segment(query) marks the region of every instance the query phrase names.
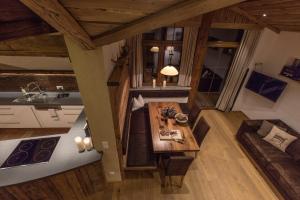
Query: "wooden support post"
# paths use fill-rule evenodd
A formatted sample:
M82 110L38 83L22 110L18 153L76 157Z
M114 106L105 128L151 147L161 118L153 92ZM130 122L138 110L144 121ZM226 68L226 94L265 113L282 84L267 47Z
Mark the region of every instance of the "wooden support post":
M197 96L198 91L198 87L200 80L203 66L207 50L207 45L209 30L211 26L213 17L213 13L209 13L204 15L202 19L202 23L199 29L196 48L194 56L194 64L192 72L191 85L191 90L189 96L189 100L188 102L190 109L194 103Z
M102 161L105 175L107 182L121 181L121 176L118 153L117 150L116 137L114 131L114 127L108 89L105 74L106 74L104 64L103 51L102 47L99 47L94 50L84 50L74 41L68 37L65 37L65 41L68 49L70 58L76 77L78 85L85 108L85 112L87 116L92 134L93 143L96 149L104 151L103 159ZM107 149L103 149L102 142L107 142L109 146Z

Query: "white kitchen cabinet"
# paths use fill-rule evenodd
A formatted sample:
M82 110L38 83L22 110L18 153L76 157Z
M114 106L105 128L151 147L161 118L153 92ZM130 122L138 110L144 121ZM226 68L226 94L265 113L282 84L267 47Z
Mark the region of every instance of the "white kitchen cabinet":
M83 109L83 106L58 106L60 107L46 108L38 108L36 106L33 110L35 115L39 122L42 128L66 127L72 127L74 123Z
M32 110L33 106L26 106L16 105L12 106L8 105L2 105L4 106L0 106L0 128L40 128L40 125L34 114Z

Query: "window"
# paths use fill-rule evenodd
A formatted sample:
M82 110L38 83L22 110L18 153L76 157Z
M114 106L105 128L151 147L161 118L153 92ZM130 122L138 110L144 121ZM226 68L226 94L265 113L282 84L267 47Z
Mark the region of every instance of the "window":
M181 58L182 50L183 32L183 28L177 27L163 27L165 28L160 28L143 34L143 63L144 67L143 74L143 79L144 85L149 85L152 83L152 79L155 78L157 79L157 83L160 84L164 77L160 73L161 69L168 64L171 64L179 70ZM168 83L177 84L178 80L178 76L174 77L168 77L167 79ZM172 59L170 59L170 54L172 54Z

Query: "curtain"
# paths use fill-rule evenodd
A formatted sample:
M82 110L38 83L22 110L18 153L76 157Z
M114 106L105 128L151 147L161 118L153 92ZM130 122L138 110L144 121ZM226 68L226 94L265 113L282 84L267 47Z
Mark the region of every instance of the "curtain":
M229 72L223 89L216 105L217 109L224 111L230 111L232 108L237 94L238 94L240 86L242 85L245 76L249 65L260 37L261 31L253 30L245 31L243 37L241 44L236 54L233 62Z
M131 87L133 88L137 88L142 87L143 81L143 58L142 39L142 34L140 34L128 39L128 46L131 54L129 62L131 77Z
M193 66L193 62L196 45L197 38L199 27L185 27L184 29L184 33L182 51L181 61L179 74L178 85L181 86L190 86L191 80L192 70Z

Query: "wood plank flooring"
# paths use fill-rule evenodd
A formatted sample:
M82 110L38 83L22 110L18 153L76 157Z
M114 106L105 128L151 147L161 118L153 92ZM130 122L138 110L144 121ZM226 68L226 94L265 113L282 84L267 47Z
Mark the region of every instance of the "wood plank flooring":
M240 148L235 138L235 135L241 123L246 117L240 112L223 113L215 110L203 110L200 115L206 119L211 128L203 143L196 159L193 163L184 181L183 187L181 189L174 187L161 188L159 176L157 172L134 172L126 172L126 177L124 182L108 184L103 191L96 193L90 197L90 200L170 200L278 200L274 193Z
M262 177L239 147L235 139L235 135L241 123L246 117L240 112L223 113L215 110L205 110L200 113L207 121L211 127L210 131L205 139L197 158L194 162L185 179L183 187L179 190L177 187L161 189L158 173L146 172L134 172L126 173L126 179L122 182L108 185L100 199L127 200L164 200L242 200L276 200L278 199Z

